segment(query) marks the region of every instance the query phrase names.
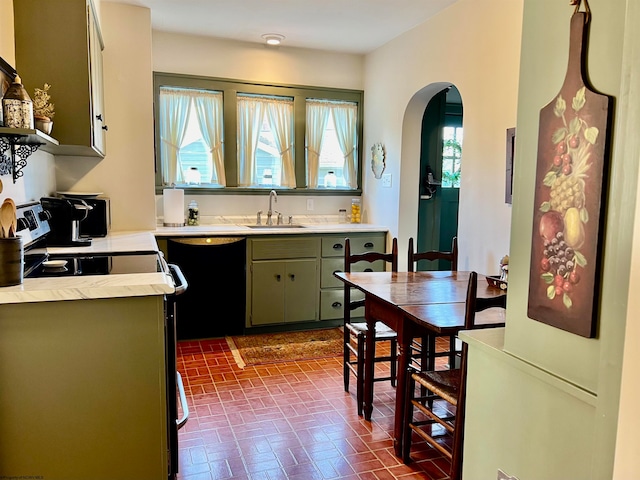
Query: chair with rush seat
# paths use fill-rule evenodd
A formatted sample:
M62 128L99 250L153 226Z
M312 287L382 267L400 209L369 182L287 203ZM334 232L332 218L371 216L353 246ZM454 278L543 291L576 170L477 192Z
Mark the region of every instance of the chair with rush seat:
M344 291L344 350L343 369L345 391L349 392L350 375L354 373L356 380L356 395L358 415L363 415L364 391L364 358L367 330L367 323L362 321L356 322L351 322L351 312L360 307L364 307L364 300L351 300L351 288L345 284ZM391 271L398 272L398 258L397 239L393 238L391 253L373 252L368 252L352 255L350 241L347 237L345 243L345 251L344 272L351 272L352 265L359 262L366 262L371 263L379 261L383 261L391 265ZM376 356L374 362L390 362L390 371L388 376L372 378L374 382L390 380L392 386L396 386L397 368L397 333L378 321L376 327L375 343L386 341L390 343L390 355Z
M468 347L463 342L460 368L436 371L430 370L416 372L409 368L406 394L405 415L403 428L402 457L405 464L412 462L410 456L412 433L415 432L429 444L450 459L449 479L454 480L461 479L466 388L467 361ZM506 294L495 297L477 298L477 272L471 272L469 279L466 300L464 329L469 330L475 327L475 313L494 307L506 309ZM416 392L416 385L421 385L420 393ZM417 416L414 420L414 408L418 409Z
M426 369L435 369L435 358L442 356L449 356L449 364L453 365L455 361L456 349L455 337L450 337L449 342L449 351L445 352L436 353L436 340L434 336L423 338L420 343L414 341L412 345L412 359L421 358L421 363L420 367ZM458 257L458 246L457 237L454 236L452 240L451 251L436 251L414 252L414 241L412 237L409 238L408 249L408 271L412 272L416 269L419 261L438 261L442 260L450 262L450 271L457 271Z

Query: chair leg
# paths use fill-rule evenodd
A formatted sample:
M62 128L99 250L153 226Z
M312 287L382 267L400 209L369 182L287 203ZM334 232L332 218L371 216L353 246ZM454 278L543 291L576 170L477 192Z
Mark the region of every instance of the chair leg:
M344 348L343 357L343 377L345 393L349 391L350 373L349 364L351 356L350 351L348 347L350 340L350 335L349 331L345 325L344 330L344 339L343 350Z
M365 335L360 333L357 337L357 380L356 378L357 386L357 391L356 395L358 416L363 416L364 398L364 366L365 344Z
M414 399L415 387L415 381L412 377L411 370L407 374L405 401L405 413L403 421L402 438L402 457L403 463L407 464L411 463L410 451L411 447L412 430L409 426L413 419L413 405L412 400Z
M449 368L451 369L455 369L456 367L455 362L456 364L456 339L455 335L451 335L449 339Z
M390 356L391 358L390 363L391 363L390 367L391 385L396 388L397 382L397 370L398 360L397 362L398 352L397 340L398 339L394 338L390 340L390 347L391 351Z

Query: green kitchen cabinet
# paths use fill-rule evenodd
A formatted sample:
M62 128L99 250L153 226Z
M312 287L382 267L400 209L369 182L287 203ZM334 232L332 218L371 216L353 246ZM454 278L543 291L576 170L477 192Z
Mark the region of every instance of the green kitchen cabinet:
M273 261L254 262L252 266L252 297L251 322L253 326L282 323L313 321L317 320L317 259L303 259L301 260Z
M319 274L318 259L320 238L312 236L278 236L250 239L248 245L247 306L247 327L252 327L303 322L310 322L318 320L318 294Z
M349 237L351 241L352 253L363 253L369 251L386 251L386 232L378 233L351 233L335 235L326 235L321 238L321 268L320 319L324 321L334 320L343 318L344 284L332 274L344 270L344 248L345 238ZM371 263L363 262L352 265L352 271L362 271L366 270L377 271L382 271L386 268L383 261ZM364 317L364 306L352 312L352 318ZM363 294L356 290L352 290L352 300L360 300L364 298Z
M16 69L30 95L46 83L51 85L50 94L55 107L52 136L61 144L55 149L55 154L105 157L106 151L106 129L104 111L102 57L103 43L92 0L21 0L13 2L14 12Z

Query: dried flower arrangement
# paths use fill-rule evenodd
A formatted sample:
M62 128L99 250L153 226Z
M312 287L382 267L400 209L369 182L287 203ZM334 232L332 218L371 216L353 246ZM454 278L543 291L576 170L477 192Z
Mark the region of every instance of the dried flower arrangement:
M35 88L35 92L33 102L34 117L45 117L51 120L55 114L54 109L54 104L50 103L50 96L48 92L50 88L49 84L45 83L43 89Z

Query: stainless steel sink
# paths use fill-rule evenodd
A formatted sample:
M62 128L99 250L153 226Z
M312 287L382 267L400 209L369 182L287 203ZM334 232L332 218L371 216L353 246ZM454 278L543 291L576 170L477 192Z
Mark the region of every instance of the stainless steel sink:
M260 225L254 224L250 224L252 225L245 225L250 228L263 229L278 229L305 228L305 226L300 224L284 224L276 225L278 224L268 225L264 224Z

